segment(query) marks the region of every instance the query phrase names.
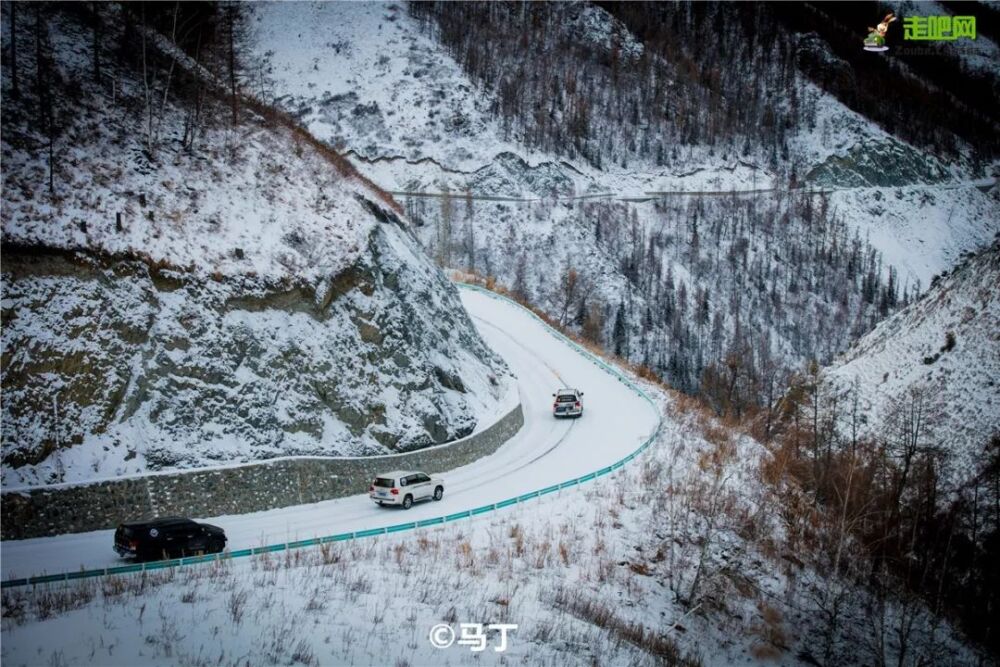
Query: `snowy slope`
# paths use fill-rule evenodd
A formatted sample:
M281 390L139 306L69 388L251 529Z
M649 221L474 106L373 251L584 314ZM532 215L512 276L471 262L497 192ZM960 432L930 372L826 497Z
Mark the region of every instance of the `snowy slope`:
M1000 242L995 242L990 248L964 261L945 277L940 279L920 300L879 325L822 375L835 391L846 394L857 380L867 418L867 432L886 438L895 437L888 423L895 401L907 406L912 392L921 391L926 397L927 425L920 445L941 446L950 456L946 469L952 481L962 481L979 462L989 440L1000 432L1000 258Z
M279 104L300 117L315 134L351 150L362 169L387 188L402 189L413 180L427 187L448 181L457 192L477 184L477 178L465 178L505 154L519 155L528 165L551 164L575 184L577 190L639 196L650 190L727 190L769 186L773 175L753 161L712 154L705 147L689 147L685 168L668 169L641 162L627 168L610 162L600 171L581 160L567 160L523 147L515 131L505 130L491 112L496 102L491 93L478 89L446 50L398 3L265 2L254 5L254 37L257 53L268 62L269 83ZM814 127L792 137L792 143L810 165L851 147L886 140L889 135L810 84L803 83L803 105L814 109ZM613 31L621 35L623 53L641 52L642 46L621 23L596 6L582 5L568 10L568 24L564 29L600 49ZM475 193L509 196L550 194L545 184L519 188Z
M649 386L664 414L661 436L642 456L611 476L466 520L406 532L157 573L5 591L4 664L32 664L55 657L68 664L173 664L211 657L213 662L403 665L529 664L730 665L807 664L831 637L831 659L840 664L897 660L898 645L874 640L879 632L896 630L897 613L904 612L909 657L973 664L978 656L949 624L936 621L922 605L877 604L865 587L830 575L838 570L794 545L794 517L761 487L756 464L764 449L749 438L731 435ZM418 505L408 512L375 507L364 495L273 512L210 519L228 530L232 548L398 523L473 507L598 467L633 449L656 425L658 414L636 394L548 333L525 311L474 292L462 295L481 332L517 372L526 410L526 429L492 457L444 475L449 488L442 502ZM113 562L108 531L0 544L5 575ZM490 631L487 651L472 653L464 644L438 649L427 640L431 627L441 623L512 623L506 652L494 651L499 636ZM586 410L582 420L556 423L547 412L553 381L585 388ZM844 591L832 633L818 606L830 590Z
M454 169L473 169L483 165L483 150L514 150L514 144L495 143L496 131L488 117L488 101L477 97L454 60L442 58L435 41L419 33L403 4L370 2L358 3L309 2L305 3L261 3L253 5L253 25L258 53L270 55L270 74L279 103L300 116L315 135L334 142L342 142L365 157L398 156L411 160L431 158Z
M919 185L877 188L869 187L845 189L831 193L831 202L848 223L881 252L885 264L896 268L902 281L926 291L935 276L951 269L964 255L986 246L1000 231L1000 188L995 186L987 193L970 184L960 185Z
M177 87L167 95L156 122L159 139L149 144L140 77L128 63L108 58L102 85L89 77L89 30L74 10L43 12L55 84L68 86L54 109L61 130L54 147L53 193L48 189L49 151L32 114L31 88L5 106L3 130L3 484L42 484L297 454L373 454L412 449L453 439L488 425L504 411L512 381L501 360L486 347L462 309L457 294L421 250L407 224L379 194L291 131L244 108L242 123L233 127L224 107L208 99L194 142L188 142L192 104ZM121 14L109 7L102 14L109 40L121 39ZM21 75L35 65L23 35L18 40ZM4 95L10 94L11 79L4 69Z
M869 327L873 316L852 304L844 314L808 281L798 284L803 309L779 312L779 324L737 323L732 302L716 292L734 280L729 270L701 271L704 264L688 246L694 197L646 193L702 192L707 199L724 199L730 191L763 190L753 200L775 214L775 224L786 224L787 181L769 170L762 155L748 156L700 145L679 146L674 166L664 167L634 159L625 167L609 159L598 169L584 161L526 148L516 129L506 129L496 113L497 99L476 85L434 35L397 3L299 3L255 4L253 25L258 55L267 60L271 95L319 135L344 148L360 170L384 187L398 193L450 193L450 206L439 197L397 196L417 224L420 240L439 261L489 274L557 317L561 315L551 292L570 266L580 274L606 317L602 342L608 345L616 309L624 306L633 362L656 364L644 350L677 338L658 312L645 311L650 289L630 284L620 246L648 240L668 224L679 232L666 234L656 245L674 251L671 262L638 265L640 272L683 277L691 298L698 289L713 293L707 320L720 319L720 342L711 353L676 352L690 357L694 369L685 387L696 383L703 364L719 358L736 340L736 330L750 325L753 338L771 339L772 352L791 368L812 357L827 361ZM945 163L901 141L800 77L798 99L804 121L788 136L789 162L795 163L802 190L827 191L833 216L853 235L879 254L883 279L893 268L899 293L926 289L932 277L951 267L961 254L987 244L1000 229L998 194L977 190L965 166ZM784 239L812 233L793 215L794 229L758 250L765 269L781 274L787 270L787 258L803 254ZM581 24L573 7L559 29L594 37L625 29L603 10L588 6ZM613 229L640 229L640 233L617 245L614 238L593 236L591 220L601 218ZM852 322L829 341L812 333L818 311L820 320ZM726 206L708 206L706 224L730 225L734 214ZM750 298L760 302L774 299L774 291L749 280ZM584 213L582 195L615 204L607 209ZM524 198L539 203L495 202L490 197ZM626 29L623 44L635 41ZM451 230L442 233L446 215Z

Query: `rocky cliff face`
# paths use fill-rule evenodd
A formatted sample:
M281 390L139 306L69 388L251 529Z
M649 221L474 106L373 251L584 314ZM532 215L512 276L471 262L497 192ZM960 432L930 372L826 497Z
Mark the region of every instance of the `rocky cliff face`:
M504 363L481 340L458 301L455 290L425 258L406 228L390 214L371 228L366 248L351 266L314 284L239 276L204 275L127 255L9 246L3 250L3 456L5 484L45 483L139 471L186 467L297 454L358 455L406 451L464 436L498 412L511 383Z
M949 174L945 166L933 156L922 153L900 142L891 139L852 146L844 155L832 155L809 171L805 179L813 186L840 188L891 187L912 184L932 184L947 181Z
M451 286L418 246L396 202L356 172L329 147L249 96L234 105L217 93L218 73L188 43L134 29L170 26L173 20L155 8L51 5L36 14L36 28L45 36L36 50L20 39L17 59L24 71L43 71L50 90L43 100L35 86L15 94L7 62L3 71L2 165L2 441L3 481L6 488L306 454L365 455L414 450L483 429L512 408L517 394L505 365L480 339ZM99 21L104 41L102 77L91 74L91 21ZM44 101L53 104L53 135L44 135L36 114ZM3 39L11 35L10 13L3 13Z

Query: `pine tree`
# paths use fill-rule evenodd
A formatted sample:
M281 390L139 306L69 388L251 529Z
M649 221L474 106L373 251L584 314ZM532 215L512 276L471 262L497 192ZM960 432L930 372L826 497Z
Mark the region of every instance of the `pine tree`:
M613 328L612 337L612 342L614 354L622 358L626 358L628 347L628 341L625 322L625 309L624 304L620 304L616 312Z

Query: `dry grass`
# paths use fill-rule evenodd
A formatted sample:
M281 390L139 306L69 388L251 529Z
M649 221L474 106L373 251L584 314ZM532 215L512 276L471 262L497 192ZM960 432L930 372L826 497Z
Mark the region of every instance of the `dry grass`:
M561 587L554 593L553 602L556 607L579 619L590 623L606 631L616 639L625 641L656 657L665 664L694 667L702 664L696 657L682 653L676 642L669 637L639 623L626 621L617 616L611 607L605 602L586 597L580 591L570 592Z
M648 564L643 562L630 562L628 565L629 569L634 573L644 576L649 576L652 574L652 570Z
M525 553L525 543L523 530L521 528L518 524L512 524L510 531L510 536L514 542L514 553L519 558L523 557Z
M246 610L246 604L250 594L245 590L241 589L237 591L235 589L230 595L227 601L227 610L233 623L238 626L242 623Z
M760 620L751 627L751 633L760 640L751 645L751 652L757 659L778 659L788 648L787 643L788 639L782 624L783 617L780 611L760 600L757 607L760 614Z
M558 551L560 559L564 567L568 567L570 564L570 558L571 552L568 544L560 540L558 548Z

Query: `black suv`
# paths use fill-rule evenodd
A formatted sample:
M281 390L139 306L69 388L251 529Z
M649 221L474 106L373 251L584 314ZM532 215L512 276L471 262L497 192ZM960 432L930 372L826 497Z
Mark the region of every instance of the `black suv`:
M174 558L220 552L224 550L227 540L223 529L209 524L199 524L189 519L176 517L168 517L144 521L122 523L116 530L114 540L114 550L122 557L133 557L138 560L154 560Z

